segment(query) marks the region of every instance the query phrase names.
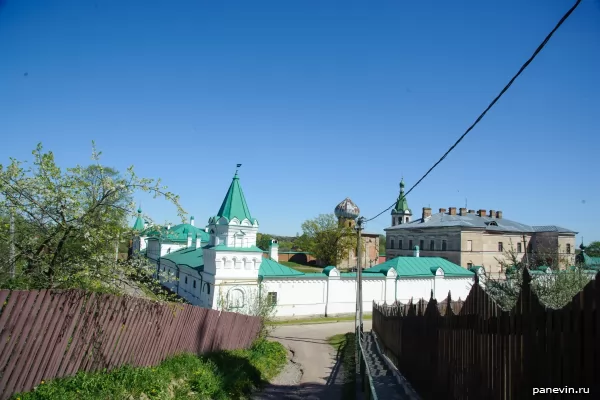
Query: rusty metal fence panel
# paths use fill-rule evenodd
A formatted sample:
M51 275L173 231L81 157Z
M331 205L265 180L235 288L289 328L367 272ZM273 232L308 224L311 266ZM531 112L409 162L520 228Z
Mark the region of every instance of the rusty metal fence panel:
M229 349L248 348L257 337L261 323L260 318L227 312L222 312L190 305L157 302L125 296L89 293L81 290L58 291L44 290L36 291L0 290L0 400L8 399L13 393L31 390L43 380L73 375L80 371L94 371L113 368L127 364L134 366L149 366L157 364L168 357L182 352L200 354L208 352Z

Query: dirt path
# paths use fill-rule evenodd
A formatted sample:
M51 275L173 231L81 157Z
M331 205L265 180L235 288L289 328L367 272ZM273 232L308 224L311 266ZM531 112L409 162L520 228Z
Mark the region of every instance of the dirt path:
M290 350L291 360L281 373L264 391L254 396L254 400L298 399L313 400L325 399L330 400L341 400L341 387L343 383L343 376L339 367L336 363L336 351L327 343L327 338L334 335L354 331L354 322L339 322L310 325L286 325L278 326L270 335L272 340L277 340ZM371 330L371 321L365 321L364 330Z

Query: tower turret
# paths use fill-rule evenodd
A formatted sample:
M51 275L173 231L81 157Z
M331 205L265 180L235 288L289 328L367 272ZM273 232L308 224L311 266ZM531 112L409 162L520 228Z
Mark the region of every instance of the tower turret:
M405 185L402 177L400 184L400 193L395 206L391 213L392 217L392 226L411 222L412 212L408 205L405 195L404 190Z
M355 205L350 198L346 198L340 203L335 207L334 213L338 220L340 226L344 226L352 228L354 227L356 220L360 214L360 209Z

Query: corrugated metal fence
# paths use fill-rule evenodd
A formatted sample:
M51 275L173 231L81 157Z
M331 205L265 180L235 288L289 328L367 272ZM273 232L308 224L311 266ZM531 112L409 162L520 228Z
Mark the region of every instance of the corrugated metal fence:
M260 328L260 318L239 314L212 310L195 306L172 303L161 303L132 297L90 293L78 290L66 291L18 291L0 290L0 400L8 399L13 393L30 390L44 380L73 375L79 371L92 371L121 366L125 364L136 366L156 365L169 356L183 352L200 354L217 350L249 347L257 336Z
M531 277L526 269L519 299L513 310L504 312L478 283L474 284L465 302L448 300L439 303L434 300L390 306L373 306L373 329L382 340L387 354L424 399L528 399L536 394L552 399L578 397L577 394L591 394L591 398L600 398L600 311L600 272L567 306L557 310L544 307L530 287Z

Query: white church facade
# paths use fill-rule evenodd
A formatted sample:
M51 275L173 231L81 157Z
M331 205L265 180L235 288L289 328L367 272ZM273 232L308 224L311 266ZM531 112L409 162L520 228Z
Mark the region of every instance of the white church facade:
M333 266L326 267L320 273L303 273L278 263L278 244L274 240L271 244L268 257L255 245L260 222L251 215L236 172L217 214L209 218L208 225L203 228L196 227L192 216L189 223L153 229L144 225L140 209L134 227L139 233L133 243L133 250L142 254L153 263L162 284L194 305L210 308L252 313L259 299L264 299L275 306L276 317L323 316L355 313L356 307L356 273L343 273ZM391 304L396 301L406 303L411 299L430 298L431 294L438 299L444 299L450 291L454 299L466 297L473 283L474 273L444 259L436 257L419 257L419 250L416 246L414 257L397 257L363 271L363 309L370 310L372 302Z

